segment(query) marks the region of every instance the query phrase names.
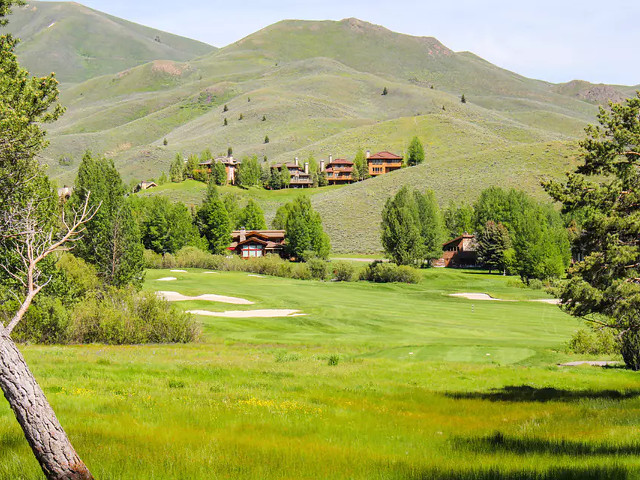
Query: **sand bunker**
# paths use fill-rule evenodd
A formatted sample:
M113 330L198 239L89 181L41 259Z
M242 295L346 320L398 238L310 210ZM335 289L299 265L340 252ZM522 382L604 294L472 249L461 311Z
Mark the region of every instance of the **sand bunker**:
M175 273L189 273L185 270L181 270L173 269L174 270L170 270L170 272Z
M571 362L559 364L559 366L576 366L585 365L598 366L619 365L620 363L621 362L613 361L573 361L575 362Z
M456 293L452 294L449 294L449 296L468 299L473 300L486 301L484 300L494 301L513 302L518 300L507 300L495 298L487 294L483 293ZM527 301L537 302L555 305L558 305L562 302L558 299L535 299Z
M536 299L530 301L545 303L555 305L559 305L561 304L561 300L559 299Z
M157 281L173 281L178 279L175 277L165 277L163 278L157 279Z
M192 314L215 317L240 318L268 318L285 317L306 315L298 310L282 309L264 309L262 310L232 311L218 312L213 312L205 310L191 310L187 312Z
M250 274L247 276L251 277L260 278L264 278L264 276L254 274Z
M245 299L234 297L211 294L205 294L197 296L189 296L183 295L177 292L167 291L157 291L157 295L162 297L171 302L180 301L198 300L216 302L233 304L244 305L251 305L255 303Z
M491 297L490 295L482 293L455 293L453 294L449 294L449 296L456 297L465 298L471 300L480 300L499 301L503 301L503 300Z

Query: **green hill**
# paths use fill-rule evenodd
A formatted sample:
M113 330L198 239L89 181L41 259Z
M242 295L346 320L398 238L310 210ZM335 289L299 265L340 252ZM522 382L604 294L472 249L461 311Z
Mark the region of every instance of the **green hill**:
M157 59L184 61L213 52L215 48L203 43L143 26L102 13L73 2L51 2L29 1L25 7L15 7L8 27L3 28L22 40L17 50L21 62L33 74L46 75L54 71L61 82L80 82L101 75L118 72Z
M322 214L336 252L363 252L380 250L378 235L379 213L386 198L404 184L434 189L444 205L450 200L471 202L488 185L514 185L541 196L540 181L543 176L559 176L570 166L585 125L594 121L598 106L608 94L631 95L632 87L605 86L588 95L589 86L578 82L560 85L527 78L500 68L468 52L455 53L433 38L403 35L353 18L340 21L282 21L228 46L189 61L158 60L63 88L62 100L68 112L49 129L51 144L45 155L52 176L62 183L72 182L81 155L86 149L112 156L127 180L155 178L167 169L176 153L198 153L207 148L220 155L232 146L236 157L255 153L271 162L303 158L352 157L358 148L404 152L411 136L418 135L427 148L427 164L343 188L308 192ZM269 217L285 198L266 195L261 199ZM71 165L58 165L59 156L71 157ZM202 192L184 193L184 197L195 201ZM460 103L462 92L468 103ZM389 95L380 95L386 86Z

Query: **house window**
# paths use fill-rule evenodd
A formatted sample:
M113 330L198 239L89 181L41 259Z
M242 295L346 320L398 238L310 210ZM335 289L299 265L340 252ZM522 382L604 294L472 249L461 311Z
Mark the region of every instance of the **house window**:
M242 250L242 257L245 258L259 257L263 256L263 249L262 245L254 244L249 244L247 245L243 245Z

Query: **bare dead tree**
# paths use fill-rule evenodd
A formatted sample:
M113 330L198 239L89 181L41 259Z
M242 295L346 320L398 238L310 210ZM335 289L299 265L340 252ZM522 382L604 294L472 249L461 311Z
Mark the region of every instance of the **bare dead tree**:
M85 480L94 478L77 454L25 360L11 338L11 333L22 319L36 296L51 281L50 277L46 278L40 266L41 262L55 252L70 250L74 241L78 240L84 229L84 225L93 218L100 206L94 208L89 206L89 195L83 206L72 214L71 220L62 213L61 228L44 228L37 214L37 200L30 200L26 205L9 210L1 221L0 237L14 246L14 251L18 259L18 266L0 265L21 287L19 292L12 292L20 299L20 292L23 298L18 309L6 326L0 322L0 386L16 417L46 477L51 480Z

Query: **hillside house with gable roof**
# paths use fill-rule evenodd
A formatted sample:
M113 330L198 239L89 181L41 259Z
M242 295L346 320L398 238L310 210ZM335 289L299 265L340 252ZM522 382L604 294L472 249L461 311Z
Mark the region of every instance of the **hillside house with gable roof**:
M287 168L289 172L290 178L289 188L309 188L313 186L313 181L310 173L309 172L309 166L308 162L304 162L304 167L300 167L299 159L296 157L293 163L277 164L271 166L272 169L282 170L282 168Z
M387 151L383 151L372 155L367 151L367 161L369 173L370 176L376 176L386 174L402 168L403 157Z
M334 185L349 184L354 182L353 172L354 162L346 159L333 159L331 155L325 170L326 176L329 185Z
M203 162L199 163L199 166L205 169L209 175L211 175L213 167L216 163L221 163L225 166L226 176L226 183L230 185L235 185L236 181L236 175L238 166L241 162L237 160L232 156L226 157L218 157L214 159L210 159Z
M232 242L228 248L229 250L245 259L260 257L270 254L277 254L283 257L285 256L285 235L287 233L283 230L254 230L248 231L244 229L232 232Z

